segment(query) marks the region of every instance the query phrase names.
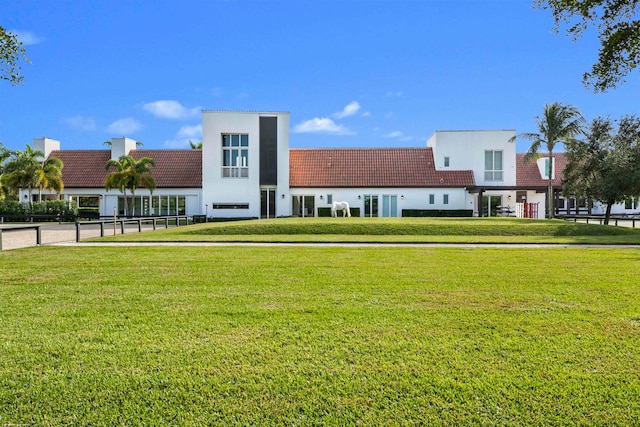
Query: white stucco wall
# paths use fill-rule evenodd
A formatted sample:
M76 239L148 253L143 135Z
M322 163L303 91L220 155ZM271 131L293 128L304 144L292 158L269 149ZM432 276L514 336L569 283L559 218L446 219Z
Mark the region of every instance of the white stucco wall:
M64 192L64 200L68 200L72 197L79 196L100 196L100 216L106 216L113 215L114 210L118 205L118 198L125 196L117 190L106 191L99 188L66 188ZM202 197L200 189L186 188L162 188L153 191L152 196L185 196L185 214L189 215L200 214L200 209ZM135 194L136 197L150 197L150 192L146 189L138 189ZM128 190L127 195L130 201L131 194ZM160 213L152 213L156 216Z
M202 159L203 163L202 190L202 213L204 213L204 204L209 204L209 215L219 217L260 217L260 117L277 117L278 163L277 185L275 189L277 197L276 208L276 216L286 216L291 213L287 203L280 203L282 194L288 199L289 189L289 113L203 111L203 138ZM245 134L249 135L248 177L242 178L222 177L222 134ZM213 211L210 207L214 204L249 204L249 209L222 209Z
M314 196L314 210L317 217L317 207L332 207L328 202L328 195L332 196L332 201L347 201L352 208L356 207L360 208L360 215L364 216L365 195L378 196L378 215L383 217L383 196L397 196L397 217L402 216L402 209L452 210L465 209L474 209L474 197L461 188L292 188L288 202L290 209L293 203L292 198L296 196ZM429 194L434 194L434 204L429 204ZM443 204L444 194L448 195L448 204Z
M436 131L427 141L427 146L433 149L436 170L472 170L476 184L480 186L516 186L516 142L509 142L516 134L515 130L478 130L476 131ZM486 150L503 150L503 181L485 181L485 154ZM449 167L444 167L445 157L449 157Z
M60 141L45 137L40 138L33 138L33 149L36 151L40 151L44 153L44 159L48 158L52 150L60 150Z

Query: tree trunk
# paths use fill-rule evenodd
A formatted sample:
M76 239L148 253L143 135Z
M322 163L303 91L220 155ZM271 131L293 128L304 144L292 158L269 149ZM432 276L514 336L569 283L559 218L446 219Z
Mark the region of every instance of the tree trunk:
M135 189L132 189L131 191L132 195L131 206L131 217L134 217L135 213Z
M124 209L123 214L125 218L128 214L128 200L126 194L126 189L123 189L124 205Z
M548 217L552 220L554 217L554 206L555 204L553 190L553 156L550 150L549 157L548 183Z
M609 223L609 219L610 219L612 204L615 202L609 201L608 201L606 210L605 212L604 225L608 225Z

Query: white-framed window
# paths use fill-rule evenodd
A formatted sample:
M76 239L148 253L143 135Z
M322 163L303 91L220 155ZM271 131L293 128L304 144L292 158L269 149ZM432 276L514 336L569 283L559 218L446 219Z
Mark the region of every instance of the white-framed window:
M624 202L625 204L625 209L635 209L636 205L637 206L635 202L636 202L635 198L631 197L627 197L629 198L625 198Z
M444 167L449 167L450 165L450 158L447 156L445 156L444 159Z
M127 215L131 213L135 216L155 216L182 215L186 214L186 196L182 195L145 195L133 197L128 196L126 202L124 196L118 196L118 215ZM127 207L128 212L125 212L125 204Z
M485 181L503 181L503 150L485 150Z
M333 197L332 194L327 194L327 203L328 205L332 205L333 201Z
M444 205L448 205L449 203L449 196L448 194L444 194L443 197L443 203Z
M226 178L248 178L248 164L249 166L248 156L249 138L247 134L222 134L222 176Z
M435 194L429 194L429 203L430 205L434 205L435 203Z

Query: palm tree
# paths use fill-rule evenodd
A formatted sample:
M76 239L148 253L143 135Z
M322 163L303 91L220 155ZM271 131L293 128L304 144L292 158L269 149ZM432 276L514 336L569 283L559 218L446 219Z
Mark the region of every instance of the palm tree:
M59 196L64 188L64 184L62 180L62 169L64 166L63 162L59 159L54 157L49 157L40 164L40 168L36 172L36 183L39 189L39 201L42 202L42 192L44 189L55 190Z
M44 153L34 149L28 144L25 151L17 150L11 154L14 156L7 162L4 168L3 181L11 190L15 192L20 188L24 188L28 189L28 196L30 202L32 189L39 186L38 179L38 171L43 167L39 159L44 157Z
M117 160L110 159L105 166L108 171L112 166L116 166L116 170L110 173L105 180L105 189L108 191L114 188L118 188L124 195L125 207L125 213L127 213L127 198L126 191L131 190L132 200L129 216L134 216L135 189L142 187L147 188L152 192L156 187L155 179L150 175L151 167L155 166L155 162L149 157L144 157L136 161L129 155L123 155Z
M108 170L115 166L115 171L113 171L107 175L104 186L106 191L116 188L122 192L124 196L124 213L128 214L127 198L125 180L125 171L128 165L127 160L123 156L118 160L110 159L106 164L105 169Z
M4 200L6 196L9 191L5 185L3 181L4 168L3 164L11 155L11 151L8 149L0 142L0 200Z
M547 205L549 219L554 217L553 181L554 161L553 152L557 143L570 143L576 139L583 131L585 121L578 109L570 105L564 105L558 102L550 104L546 104L544 108L543 117L536 116L538 133L524 133L517 136L531 141L531 145L524 158L525 163L529 163L538 159L540 156L539 152L542 146L546 147L549 157Z
M195 143L190 140L189 139L190 148L193 149L202 149L202 141Z

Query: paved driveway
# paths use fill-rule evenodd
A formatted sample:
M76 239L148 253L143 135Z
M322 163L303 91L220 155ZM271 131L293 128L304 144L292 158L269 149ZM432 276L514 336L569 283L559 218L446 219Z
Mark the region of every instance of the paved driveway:
M41 241L42 245L47 245L65 243L71 243L76 241L76 228L75 224L59 224L43 223L41 226ZM5 230L2 234L2 250L22 248L36 245L36 231L32 229L31 230L5 231L13 225L22 225L20 224L0 224L0 229ZM85 239L100 236L100 227L98 223L90 225L86 224L81 227L81 239ZM110 236L114 235L114 231L113 226L105 225L104 230L104 236ZM137 232L138 228L136 224L129 224L125 226L125 233L130 232ZM143 231L152 230L152 225L142 225ZM117 230L117 234L121 233L119 224Z

